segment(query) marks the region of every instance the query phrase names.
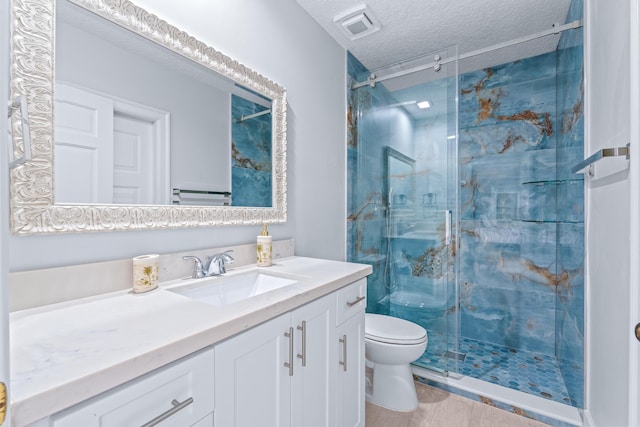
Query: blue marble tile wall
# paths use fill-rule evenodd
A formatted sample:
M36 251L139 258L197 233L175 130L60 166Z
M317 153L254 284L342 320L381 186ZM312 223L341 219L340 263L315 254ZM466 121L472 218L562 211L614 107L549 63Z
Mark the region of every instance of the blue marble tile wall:
M580 48L569 47L560 51L499 66L461 76L460 115L461 201L461 335L506 346L515 349L549 354L565 360L563 375L574 405L582 406L583 290L583 188L581 179L571 176L568 170L582 155L582 57L576 53Z
M518 349L555 355L556 267L556 181L555 152L557 144L556 123L556 54L550 53L462 75L460 87L460 129L461 221L460 277L461 291L461 336Z
M232 205L237 206L268 207L272 206L272 170L271 163L272 117L270 113L244 120L238 120L245 116L263 111L267 108L232 94L231 106L232 112Z
M558 81L557 87L558 113L560 124L557 154L558 201L558 215L562 219L557 226L558 244L557 248L558 278L557 290L556 353L559 366L570 398L575 406L583 407L584 385L583 375L584 369L584 193L583 175L571 174L570 168L583 159L584 135L583 94L583 30L581 28L562 33L557 53ZM573 0L567 18L567 22L583 18L583 0Z

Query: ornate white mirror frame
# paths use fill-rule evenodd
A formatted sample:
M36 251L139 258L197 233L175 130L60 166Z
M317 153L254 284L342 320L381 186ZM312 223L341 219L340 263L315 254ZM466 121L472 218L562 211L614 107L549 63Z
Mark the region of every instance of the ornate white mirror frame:
M12 0L12 35L11 92L12 100L21 95L27 99L31 140L32 159L11 170L11 227L14 234L19 235L95 231L137 230L273 223L285 223L287 214L286 185L286 92L284 88L126 0L68 0L233 80L240 85L272 99L273 185L272 208L153 205L100 205L54 204L53 155L53 131L55 20L55 0ZM22 151L21 129L13 122L12 128L18 151Z

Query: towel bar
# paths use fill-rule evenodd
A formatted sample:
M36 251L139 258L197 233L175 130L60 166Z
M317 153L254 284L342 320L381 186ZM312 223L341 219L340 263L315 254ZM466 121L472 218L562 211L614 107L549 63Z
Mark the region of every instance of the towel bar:
M584 173L583 169L604 158L607 157L625 156L628 160L630 157L630 144L625 145L627 146L622 147L608 148L604 148L599 150L595 153L572 168L572 173ZM589 175L593 175L590 169L589 171Z

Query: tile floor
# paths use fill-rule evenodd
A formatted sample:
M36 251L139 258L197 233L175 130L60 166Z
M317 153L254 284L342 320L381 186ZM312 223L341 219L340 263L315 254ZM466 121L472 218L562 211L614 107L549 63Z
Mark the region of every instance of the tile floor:
M414 412L407 413L390 411L367 402L366 407L366 427L495 427L543 427L548 425L506 411L434 388L417 382L416 387L420 404Z
M542 354L514 349L507 347L466 338L461 338L459 346L459 352L466 355L464 361L460 362L456 370L453 359L444 357L447 349L446 337L430 333L428 350L416 364L427 367L431 366L444 367L453 372L457 371L461 374L566 404L581 407L583 402L582 395L569 396L565 382L555 358ZM581 373L567 377L570 381L574 376L576 381L581 381L573 389L581 389L582 379Z

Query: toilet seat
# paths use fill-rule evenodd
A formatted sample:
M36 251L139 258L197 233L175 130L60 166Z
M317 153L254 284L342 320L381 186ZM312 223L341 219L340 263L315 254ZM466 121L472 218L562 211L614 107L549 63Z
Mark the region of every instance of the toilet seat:
M367 313L365 319L365 338L375 341L392 344L405 345L412 345L424 343L427 339L427 333L425 329L415 323L402 319L389 316Z

